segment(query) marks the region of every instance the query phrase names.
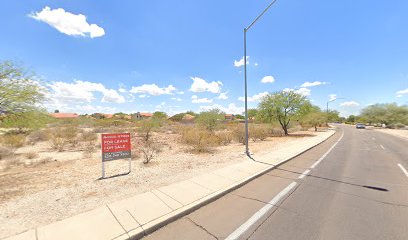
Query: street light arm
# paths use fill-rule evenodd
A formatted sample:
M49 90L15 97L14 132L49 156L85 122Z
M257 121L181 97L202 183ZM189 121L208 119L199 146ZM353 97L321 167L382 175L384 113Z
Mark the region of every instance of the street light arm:
M277 0L273 0L265 9L247 28L245 28L245 31L247 31L262 17L268 10Z

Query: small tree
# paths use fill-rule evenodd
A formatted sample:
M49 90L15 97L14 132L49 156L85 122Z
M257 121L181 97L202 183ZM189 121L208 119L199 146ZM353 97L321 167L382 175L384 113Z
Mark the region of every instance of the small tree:
M168 115L164 112L157 111L153 113L153 118L159 120L166 120L168 116L166 116Z
M218 109L212 109L212 110L201 112L199 116L197 117L196 122L201 126L205 128L210 131L214 131L219 124L219 121L224 118L225 113Z
M317 127L322 124L325 124L327 121L327 114L320 111L314 111L316 112L312 112L304 116L302 120L301 121L303 124L314 127L314 128L317 133Z
M18 133L22 133L27 131L30 130L35 130L41 128L52 120L46 112L32 110L32 111L12 113L11 114L7 114L2 120L0 125L3 127L10 128L16 128L18 129Z
M151 135L152 131L160 126L160 122L154 119L148 119L146 120L142 120L140 123L139 133L140 133L144 141L145 142L149 142Z
M33 73L29 73L22 67L11 61L0 62L0 112L13 113L32 111L38 109L38 104L42 103L45 98L45 88L40 85L40 81Z
M293 91L281 91L266 95L262 100L258 107L259 115L263 121L272 123L275 120L277 120L281 126L285 134L288 135L288 130L291 120L297 117L301 114L301 110L308 104L310 105L309 101L303 96Z
M254 119L257 114L258 114L258 110L256 109L248 109L247 113L248 111L248 119Z

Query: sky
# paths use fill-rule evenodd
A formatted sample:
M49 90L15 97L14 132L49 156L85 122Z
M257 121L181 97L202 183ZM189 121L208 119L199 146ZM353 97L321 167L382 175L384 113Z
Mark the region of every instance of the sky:
M37 0L25 1L1 0L0 17L0 60L13 60L34 71L44 82L48 88L46 108L50 111L85 113L147 112L164 111L170 114L192 110L198 112L217 107L228 113L238 114L244 112L243 31L270 2L265 0L229 0L225 1L205 0L141 1ZM312 103L326 110L328 100L330 109L338 110L342 116L359 113L361 109L372 104L394 102L408 105L408 2L403 0L385 1L352 0L336 1L312 0L278 1L268 11L247 33L247 49L248 99L250 108L256 107L262 97L268 93L284 90L295 91L307 97Z

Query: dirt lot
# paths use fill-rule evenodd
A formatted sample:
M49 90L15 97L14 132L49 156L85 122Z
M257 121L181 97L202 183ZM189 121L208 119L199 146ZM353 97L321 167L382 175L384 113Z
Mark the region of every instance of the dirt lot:
M143 164L141 159L132 161L132 170L131 174L100 180L101 171L100 149L89 158L85 158L79 152L47 152L41 144L36 145L29 151L36 151L48 160L41 163L21 165L6 169L0 170L0 238L16 234L25 230L57 221L94 208L101 205L106 204L158 187L182 180L237 162L238 157L243 155L244 149L243 144L233 143L229 145L217 147L213 152L209 153L194 154L188 151L189 147L180 143L180 135L171 133L163 133L153 135L161 146L162 150L149 164ZM264 141L250 142L251 151L257 154L272 151L283 146L295 146L309 140L320 132L296 132L300 134L286 137L270 137ZM106 163L107 176L113 176L119 174L126 173L128 169L128 162L123 160Z
M407 139L408 139L408 130L392 129L374 129L377 131L381 131L381 132L389 134L400 137Z

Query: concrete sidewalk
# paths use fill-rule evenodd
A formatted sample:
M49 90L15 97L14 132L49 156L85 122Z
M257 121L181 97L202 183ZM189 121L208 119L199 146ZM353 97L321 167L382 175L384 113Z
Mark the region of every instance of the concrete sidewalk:
M255 162L243 155L240 163L232 165L183 181L156 189L119 201L98 208L78 215L7 238L7 240L32 240L99 239L103 240L124 239L135 239L140 238L176 219L193 211L211 201L244 184L280 164L287 161L322 142L334 134L334 129L315 137L305 144L300 145L296 148L283 148L261 156L254 155Z

